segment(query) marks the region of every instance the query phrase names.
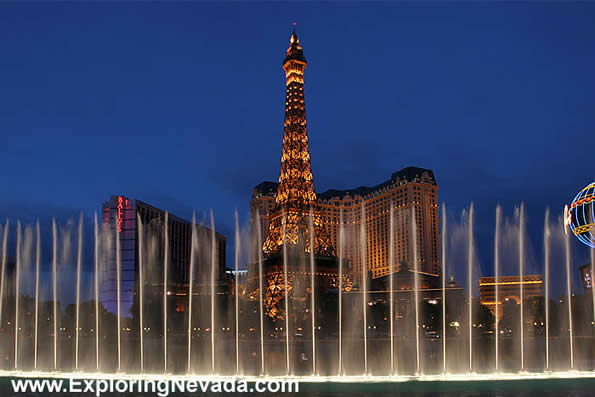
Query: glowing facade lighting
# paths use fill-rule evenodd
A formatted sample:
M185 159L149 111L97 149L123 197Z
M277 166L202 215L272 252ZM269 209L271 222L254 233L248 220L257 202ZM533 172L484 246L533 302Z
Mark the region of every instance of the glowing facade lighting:
M316 207L316 194L314 188L310 159L305 107L304 86L304 71L307 65L297 34L295 32L291 35L290 44L282 64L286 75L286 99L283 144L281 160L281 167L274 211L263 248L263 252L267 255L279 253L285 244L294 245L303 244L305 252L310 253L312 249L316 255L329 256L334 256L334 250L327 232L324 227L320 212ZM310 217L312 217L314 235L310 238L311 231L308 226Z
M117 218L118 232L122 232L123 214L124 207L128 207L128 199L124 199L124 197L120 196L118 196L117 213Z

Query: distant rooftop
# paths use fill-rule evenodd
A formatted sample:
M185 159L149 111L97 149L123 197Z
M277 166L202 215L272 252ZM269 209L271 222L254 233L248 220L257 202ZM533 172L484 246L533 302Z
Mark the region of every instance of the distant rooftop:
M432 170L415 167L408 167L392 174L391 179L372 187L362 186L357 188L341 190L331 189L325 192L317 194L319 199L327 200L338 197L338 198L342 198L347 195L354 197L359 195L363 197L380 190L388 187L394 184L402 184L411 182L428 183L433 185L437 184Z
M125 199L130 200L135 202L136 208L144 207L145 208L164 215L166 212L168 215L168 220L171 222L186 224L190 224L193 222L180 217L166 210L164 210L142 201L141 200L118 195L112 195L109 201L103 201L103 208L107 207L105 206L117 205L118 201L118 197L122 197ZM200 229L210 230L210 227L201 224L197 222L196 226ZM221 238L226 239L226 237L219 232L215 231L216 235Z
M394 184L402 184L411 182L424 183L428 183L433 185L437 185L434 175L432 170L416 167L408 167L392 174L391 179L372 187L362 186L356 188L343 190L331 189L321 193L317 193L318 199L327 200L334 198L342 198L347 195L354 197L359 195L363 197L380 190L388 187ZM269 181L261 183L255 187L252 194L252 198L264 196L274 196L277 192L278 183Z
M258 185L253 189L252 198L257 198L261 196L272 196L276 195L278 188L278 182L266 181L264 182L263 182Z

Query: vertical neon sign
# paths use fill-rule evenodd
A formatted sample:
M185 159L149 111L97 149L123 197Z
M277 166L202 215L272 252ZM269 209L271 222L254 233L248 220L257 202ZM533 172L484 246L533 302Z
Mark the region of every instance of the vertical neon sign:
M123 222L122 216L123 202L123 198L122 196L118 196L117 214L118 228L118 232L121 232L122 230L122 220Z
M124 200L123 196L118 196L117 215L118 228L118 232L121 232L122 230L123 216L123 212L124 206L128 207L128 199Z

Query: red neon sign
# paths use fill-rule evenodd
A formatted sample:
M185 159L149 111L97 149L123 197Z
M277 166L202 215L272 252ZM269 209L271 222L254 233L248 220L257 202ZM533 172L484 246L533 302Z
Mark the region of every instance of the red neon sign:
M118 232L121 232L122 230L122 225L123 219L122 215L123 205L123 201L124 201L122 196L118 196L117 215L118 228ZM126 202L128 201L127 199Z

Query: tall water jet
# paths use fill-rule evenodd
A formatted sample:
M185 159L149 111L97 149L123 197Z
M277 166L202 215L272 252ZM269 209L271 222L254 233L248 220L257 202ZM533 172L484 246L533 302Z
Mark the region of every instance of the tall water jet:
M239 341L239 283L238 276L239 272L240 250L241 246L238 213L236 209L235 214L235 256L234 260L235 276L234 282L235 304L234 311L235 309L235 333L236 375L239 375L240 371Z
M338 315L338 375L341 376L343 371L342 354L342 310L343 276L343 261L344 239L343 207L342 206L340 210L340 214L339 239L339 248L338 252L339 256L339 284Z
M193 290L195 267L195 263L196 223L196 215L193 211L192 222L191 239L190 262L189 276L188 311L188 326L187 343L188 347L187 354L187 372L191 374L191 361L192 339L192 333L193 329L192 324L192 312L193 294Z
M168 220L168 212L165 212L164 233L164 255L163 264L164 268L163 277L163 338L164 364L164 372L167 372L167 351L168 347L167 342L168 327L167 304L167 293L168 271L169 247Z
M263 287L263 262L262 239L262 233L261 228L259 211L257 210L256 216L257 238L257 244L258 242L257 251L258 255L259 289L259 312L260 342L260 347L261 369L261 375L265 375L264 346L264 323L263 294L264 296ZM288 334L288 329L286 327L286 338Z
M6 263L7 240L9 228L9 223L8 218L5 223L4 231L3 235L2 254L2 261L0 279L0 326L2 323L2 312L4 296L5 273Z
M34 328L34 369L37 369L38 349L38 341L39 319L39 286L40 264L40 249L41 245L40 236L40 225L38 220L36 226L36 259L35 282L35 297L34 320L35 323Z
M121 243L120 238L120 234L121 230L119 224L116 227L116 274L117 282L116 287L117 295L116 299L117 305L117 367L118 371L121 371L121 251L120 247Z
M573 330L572 307L571 278L571 263L570 240L570 234L564 235L565 245L565 253L566 275L567 292L568 312L569 336L570 362L570 368L574 370L574 362L573 339Z
M57 233L57 228L55 218L53 218L52 223L53 247L52 269L53 299L53 336L54 334L53 343L53 358L54 370L58 369L57 368L57 340L58 336L57 331L57 318L58 314L57 305L57 258L58 254L57 241L58 238Z
M288 260L287 245L288 241L286 235L286 216L284 211L282 217L283 227L282 225L283 240L283 263L284 281L285 303L285 322L286 336L285 340L286 348L286 371L288 376L290 373L290 345L289 340L290 336L289 329L289 300L288 279L287 281L288 273Z
M17 221L17 240L16 253L15 276L15 321L14 354L14 368L18 370L18 346L19 338L18 340L19 324L19 307L20 285L20 278L21 256L21 225L20 221Z
M83 233L83 216L81 212L79 220L78 236L77 259L76 282L76 304L75 311L76 309L75 318L75 369L78 370L79 364L79 332L80 326L79 322L80 312L80 287L81 277L82 255Z
M311 296L310 309L311 313L312 345L312 374L316 376L316 329L315 322L316 318L315 313L315 272L314 249L314 241L313 212L313 208L310 206L309 232L310 236L310 272L311 278L310 282L311 286Z
M494 261L495 283L495 370L499 371L499 308L500 304L499 291L500 263L500 250L501 220L501 207L499 204L496 208L496 222L495 226L494 249Z
M139 284L139 295L138 299L139 303L139 343L140 365L141 372L144 372L144 242L145 238L143 225L139 214L137 214L138 242L139 262L138 266Z
M549 208L546 208L544 224L544 262L545 270L544 268L545 278L545 348L545 355L546 369L548 372L550 368L549 363L550 348L549 345L549 313L550 279L549 281L550 273L550 223L549 225L550 212Z
M98 372L100 368L99 341L99 278L100 272L99 249L100 239L98 221L97 214L95 211L94 216L94 268L95 278L94 282L95 308L95 340L96 362L96 368Z
M214 215L212 210L210 211L211 231L211 271L210 280L211 318L211 370L212 374L215 374L215 324L215 283L216 261L216 239L215 230Z
M419 324L420 320L419 305L419 290L420 286L419 279L418 248L417 237L417 226L415 216L415 207L412 207L411 221L412 235L413 240L412 244L413 248L414 277L414 284L415 330L416 361L416 374L421 376L420 342L420 334Z
M446 223L446 209L444 201L442 204L442 222L441 245L441 254L442 272L441 276L442 286L442 347L443 369L443 373L446 374L447 370L446 341L446 278L447 274L446 269L446 234L447 230Z
M472 301L473 297L473 235L473 225L474 205L472 202L469 209L468 230L468 307L468 328L469 372L473 372L473 305Z
M393 375L395 371L394 348L394 277L394 203L391 201L389 225L389 269L390 273L389 280L389 304L390 326L390 374Z
M521 367L521 371L524 371L525 367L524 350L524 292L523 288L524 274L524 231L525 227L524 212L524 203L521 203L519 217L519 254L520 294L520 341Z
M365 213L365 204L362 200L361 209L360 229L361 258L362 262L361 264L362 300L363 322L363 337L364 359L364 373L366 376L368 372L367 329L367 272L366 249L366 236Z

